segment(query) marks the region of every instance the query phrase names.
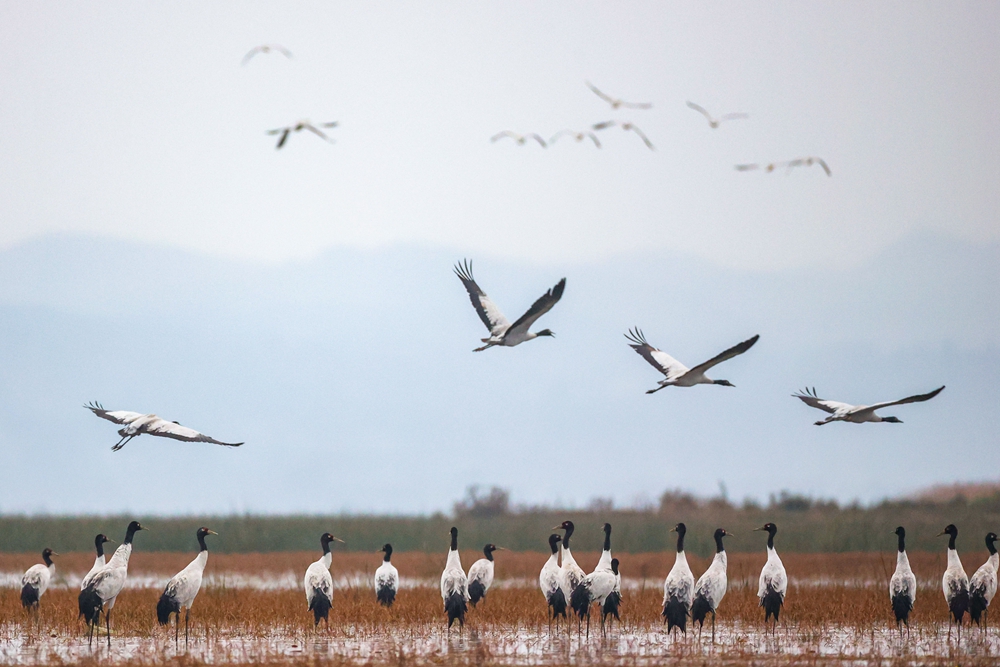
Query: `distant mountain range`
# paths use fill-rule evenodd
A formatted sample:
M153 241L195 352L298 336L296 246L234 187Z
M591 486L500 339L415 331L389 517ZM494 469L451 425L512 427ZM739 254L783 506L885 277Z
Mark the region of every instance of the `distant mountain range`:
M48 237L0 251L0 394L0 444L6 456L0 472L0 511L57 512L428 512L447 509L469 483L509 487L515 502L585 505L592 497L613 497L621 506L655 497L666 487L710 494L723 479L733 498L785 489L825 497L875 499L942 482L978 478L999 465L996 370L1000 361L1000 245L969 243L946 237L914 236L851 270L735 271L685 256L633 255L596 263L541 266L487 257L473 258L479 282L513 319L562 276L568 277L565 297L538 325L555 330L556 337L474 355L471 350L485 333L452 269L461 252L419 246L326 251L310 261L262 265L95 237ZM630 326L641 326L650 342L690 365L758 332L762 339L750 352L715 369L737 388L701 387L644 394L659 378L621 337ZM248 441L237 450L141 437L113 455L114 427L80 408L91 399L111 408L154 412L224 440ZM932 402L895 409L904 424L811 426L819 414L787 396L807 384L826 397L860 403L897 398L943 385L949 388Z

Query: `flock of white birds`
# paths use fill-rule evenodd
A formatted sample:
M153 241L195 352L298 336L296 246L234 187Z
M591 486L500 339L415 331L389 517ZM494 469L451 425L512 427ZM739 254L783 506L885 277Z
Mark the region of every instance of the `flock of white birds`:
M596 603L600 612L602 635L609 615L620 622L621 576L618 559L611 556L611 525L605 522L602 554L593 572L586 574L575 561L570 547L575 525L569 519L552 529L565 531L563 537L553 532L548 539L551 553L539 574L539 586L548 606L550 624L559 617L568 621L570 612L578 618L578 632L585 619L588 638L591 610ZM711 637L715 643L716 613L727 591L727 556L723 539L731 534L721 527L714 532L716 553L708 569L696 580L687 561L684 545L687 528L680 522L671 531L677 533L675 562L664 582L662 614L668 633L687 632L688 619L699 624L699 637L708 615L712 614ZM957 528L949 524L939 535L949 535L948 564L941 581L945 600L960 637L964 614L985 629L990 604L997 591L997 573L1000 561L995 544L999 537L991 531L984 540L991 556L969 579L956 550ZM90 643L103 613L109 648L111 643L111 611L125 584L134 536L144 527L134 520L127 527L125 539L106 563L103 545L111 540L101 533L95 537L96 562L81 582L78 611L88 624ZM494 551L504 549L491 543L483 547L483 556L465 572L458 549L458 528L450 528L450 545L439 586L450 631L456 620L463 629L469 604L474 607L485 599L495 577ZM156 606L157 622L166 627L175 616L175 644L179 644L180 614L184 612L186 646L189 640L188 625L191 606L200 589L208 558L207 536L217 534L204 526L195 533L200 549L193 562L169 580ZM777 526L770 522L753 530L767 532L766 560L761 570L757 594L766 627L769 621L774 635L788 589L788 576L774 545ZM307 605L317 627L322 619L329 629L329 614L334 602L331 544L345 541L325 532L320 539L323 555L306 569L303 584ZM915 603L917 584L906 554L904 527L894 530L898 538L897 566L889 582L890 603L901 637L904 624L909 635L909 615ZM42 551L43 563L31 566L22 577L21 601L25 609L36 611L55 571L52 549ZM376 603L391 608L399 590L399 572L391 562L392 546L388 542L379 551L385 555L373 578Z

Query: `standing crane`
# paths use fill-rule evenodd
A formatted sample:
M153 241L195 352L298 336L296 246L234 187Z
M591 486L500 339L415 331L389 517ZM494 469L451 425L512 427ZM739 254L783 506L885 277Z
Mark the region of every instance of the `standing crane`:
M998 539L997 533L989 532L984 539L990 555L987 560L974 574L970 580L970 594L969 611L971 619L985 630L989 606L997 590L997 572L1000 561L995 544ZM982 624L979 623L982 616Z
M491 543L485 545L483 550L484 558L477 560L470 568L468 572L468 589L470 602L473 607L484 597L492 584L494 579L494 563L493 552L504 549Z
M662 615L666 622L668 634L675 627L685 634L687 617L693 603L695 580L688 564L684 548L684 542L687 526L683 523L679 523L670 531L678 533L675 562L664 582L664 593Z
M100 615L103 610L106 623L108 649L110 646L110 616L116 600L126 582L129 560L133 549L132 544L135 534L146 529L137 521L131 521L127 527L125 538L104 567L92 576L86 588L81 591L78 599L80 615L84 617L89 627L89 643L92 644L94 632L100 620Z
M458 530L455 526L450 529L451 541L445 567L442 573L440 585L445 610L448 617L448 628L449 632L455 620L459 620L460 628L464 628L464 620L467 609L467 603L469 599L468 584L468 578L462 566L458 546Z
M969 580L963 567L956 548L956 542L958 530L954 524L950 524L937 536L948 535L949 539L947 555L947 567L943 575L942 581L943 593L953 620L958 626L958 638L960 642L961 625L964 615L969 608ZM951 633L951 624L949 624L949 641Z
M902 636L902 624L905 624L909 635L908 616L914 605L917 588L916 578L910 566L905 549L905 529L900 525L894 532L898 538L897 561L896 568L891 578L889 587L890 599L900 636Z
M399 585L399 575L397 569L390 561L393 550L391 544L387 543L376 553L382 552L384 556L382 564L376 569L374 579L377 601L385 607L391 607L394 601Z
M332 556L330 548L331 542L345 543L344 541L328 532L321 536L320 541L323 552L321 558L309 565L306 571L304 579L304 589L309 611L314 613L314 627L318 627L318 622L323 619L329 631L328 615L332 606L333 588L333 582L329 570L332 563Z
M772 628L772 636L775 632L780 612L787 590L788 581L785 569L774 547L774 537L777 531L776 525L769 522L754 531L764 531L768 532L767 551L767 560L761 571L758 590L759 605L765 609L765 625L773 614L774 624Z
M201 527L196 531L196 536L200 549L198 554L193 561L180 572L170 579L157 604L156 611L158 623L162 626L168 625L171 613L175 615L175 649L178 645L179 639L179 623L181 610L185 609L185 646L188 647L188 632L190 608L200 589L209 554L205 539L207 535L218 535L207 527Z
M691 609L692 622L699 622L699 640L705 618L710 611L712 615L712 643L715 644L715 631L716 611L727 591L727 556L723 543L723 538L732 535L724 529L720 528L714 532L714 538L716 545L716 553L711 564L704 574L699 578L695 586L695 594Z
M562 538L557 534L551 534L548 541L551 552L550 556L542 568L539 577L539 585L551 613L549 618L550 628L552 620L559 616L566 618L567 601L561 585L562 575L559 563L559 546Z

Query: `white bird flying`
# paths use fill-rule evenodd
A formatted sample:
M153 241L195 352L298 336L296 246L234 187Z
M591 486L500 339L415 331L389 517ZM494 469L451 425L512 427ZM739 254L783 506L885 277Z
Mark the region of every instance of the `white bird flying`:
M168 625L171 613L175 615L175 648L179 641L179 623L181 610L185 609L185 645L188 646L188 630L190 609L200 589L209 554L205 539L206 535L218 535L207 527L201 527L196 531L196 536L200 549L198 554L193 561L180 572L170 579L157 604L156 611L158 621L161 626Z
M652 103L630 103L618 98L614 98L601 91L588 81L585 81L586 86L599 97L609 103L612 109L626 108L643 110L652 108Z
M727 590L727 556L723 543L723 538L730 535L725 529L720 528L715 531L714 536L717 551L710 566L695 584L695 594L691 609L692 622L699 622L699 637L705 619L708 613L712 612L712 643L715 643L715 628L716 612Z
M323 554L320 559L310 564L306 571L304 579L304 589L309 611L314 612L314 627L317 627L320 620L324 620L329 630L328 614L332 606L333 584L329 569L332 562L332 555L330 549L330 543L334 541L344 543L342 539L336 537L329 533L324 533L320 538Z
M764 531L768 532L767 551L767 560L760 574L758 591L759 605L765 609L765 627L772 614L774 618L773 635L776 628L779 615L787 590L788 581L785 569L774 547L774 537L777 531L776 525L769 522L754 531Z
M707 120L710 128L715 129L719 127L720 123L728 120L739 119L745 119L749 117L748 114L739 112L735 113L728 113L716 118L711 115L706 109L695 103L689 101L685 104L690 108L702 114Z
M504 549L493 544L486 544L483 549L484 557L473 563L468 572L468 586L469 600L473 607L484 597L492 584L494 579L494 560L493 555L494 551Z
M990 554L986 562L971 577L969 587L969 612L972 620L985 629L987 624L988 608L997 591L998 579L997 573L1000 562L995 543L998 539L997 533L989 532L985 538L985 543Z
M290 59L293 57L291 52L285 47L279 44L262 44L251 49L243 58L241 64L244 66L254 57L259 54L279 53Z
M542 296L514 323L510 324L500 310L478 285L473 278L471 261L465 260L463 264L456 264L454 271L466 288L473 306L490 333L490 337L481 339L486 345L475 349L476 353L494 346L512 347L529 340L542 336L554 337L554 333L549 328L536 332L528 332L529 328L561 299L565 287L566 279L562 279Z
M138 531L147 530L136 521L131 521L128 526L125 537L122 543L116 550L107 564L91 578L86 588L81 591L78 599L80 615L84 617L90 628L90 638L91 642L102 611L105 615L108 644L110 649L110 615L118 595L125 585L134 536Z
M679 523L670 531L678 533L675 562L664 582L664 593L662 615L668 625L667 634L675 627L680 629L686 635L686 621L694 599L695 580L687 561L684 549L684 540L686 532L686 524Z
M27 569L21 580L21 601L23 606L29 610L38 608L41 596L45 593L55 572L55 565L51 559L53 555L60 555L46 547L42 552L42 557L44 564L36 564Z
M562 575L559 563L559 549L561 538L558 534L551 534L548 541L552 553L540 571L539 580L539 585L551 613L550 619L550 627L552 620L559 616L566 618L567 601L561 585Z
M958 530L954 524L950 524L936 536L949 535L949 541L947 555L947 567L943 575L942 582L943 593L953 620L958 625L959 641L960 639L961 625L965 613L969 608L969 581L957 552L956 545ZM949 622L949 640L951 632L951 626Z
M94 564L89 572L81 581L80 589L83 590L88 586L94 575L102 569L106 563L103 544L113 542L103 534L98 534L95 538L95 544L96 556Z
M166 421L154 414L144 414L126 411L107 411L98 403L91 403L83 407L92 411L97 416L117 424L125 426L117 432L122 438L116 445L112 447L112 451L118 451L133 438L143 434L166 437L187 442L202 442L232 447L242 446L243 442L235 443L229 443L216 440L190 428L182 426L177 422Z
M909 633L908 616L914 605L917 588L916 578L910 566L905 549L905 529L901 526L894 531L898 538L897 565L889 583L890 600L900 634L902 634L902 624L905 624Z
M554 144L561 136L568 136L573 138L578 143L579 143L588 138L592 140L596 148L601 148L601 144L597 136L592 132L581 132L565 129L556 133L549 141L550 144Z
M302 120L292 125L267 131L266 134L272 136L281 135L276 145L276 149L281 149L292 132L299 132L303 130L307 130L313 133L329 143L335 143L335 140L331 138L321 131L317 126L325 128L333 128L339 125L338 121L324 123L314 124L307 120Z
M494 143L503 138L512 138L519 145L525 145L529 139L535 140L543 148L547 148L547 145L544 139L537 133L521 134L512 131L505 130L491 137L490 141Z
M807 388L792 396L798 398L811 407L830 413L829 417L815 423L815 425L822 425L836 421L844 421L858 424L868 422L903 423L897 418L892 416L882 417L874 413L879 409L896 405L927 401L939 394L946 386L942 386L937 389L925 394L911 396L900 400L878 403L869 406L863 405L853 405L819 398L814 388Z
M462 566L458 546L458 530L455 526L450 531L451 543L447 558L445 567L442 573L440 584L441 593L448 618L448 632L456 619L460 622L460 627L464 627L464 620L469 598L468 583L468 578Z
M562 562L560 583L567 606L573 592L585 575L584 571L576 562L571 552L570 541L575 529L573 521L566 520L561 524L552 528L552 530L565 530L560 547Z
M728 349L709 360L690 369L664 352L651 346L646 340L641 330L635 328L625 334L630 346L650 364L664 375L665 379L658 382L659 386L646 392L649 395L669 386L690 387L700 384L712 384L731 387L735 386L726 380L713 380L705 375L706 371L721 363L746 352L758 341L759 334Z
M570 606L581 620L586 616L587 622L587 635L589 638L589 622L591 607L595 602L603 609L606 600L620 584L620 576L612 570L611 545L611 527L610 523L605 523L603 529L605 536L602 554L594 571L590 574L586 575L574 589L570 598ZM601 619L602 635L605 627L604 622L606 616L602 613Z
M377 601L384 606L389 607L393 604L399 585L399 575L397 569L390 561L393 550L391 544L387 543L378 551L384 554L383 563L376 569L374 579Z
M786 173L790 173L792 168L802 166L811 166L815 164L821 166L828 176L832 176L832 172L828 164L821 157L809 156L781 162L776 162L765 164L752 163L735 165L736 171L747 171L762 170L769 173L783 167L787 169Z
M655 148L645 133L644 133L633 123L629 121L625 121L609 120L592 125L592 130L601 130L616 126L621 128L624 131L631 131L638 135L650 150L655 150Z

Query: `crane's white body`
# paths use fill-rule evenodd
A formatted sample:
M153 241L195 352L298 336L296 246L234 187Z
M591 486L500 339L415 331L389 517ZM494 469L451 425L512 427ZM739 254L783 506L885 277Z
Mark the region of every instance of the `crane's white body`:
M123 426L118 432L122 439L111 450L116 451L121 449L129 440L143 434L166 437L177 440L188 442L202 442L232 447L238 447L245 443L230 443L220 441L172 421L165 420L154 414L144 414L127 411L113 411L105 410L98 402L83 406L90 410L97 416Z
M668 354L650 345L646 340L641 330L637 328L626 335L630 347L666 377L658 382L658 388L647 392L652 393L668 386L683 387L691 387L702 384L729 384L724 380L716 381L705 374L715 366L746 352L757 342L760 336L755 336L724 351L711 359L692 368L689 368Z
M714 614L727 591L727 568L728 560L725 550L716 553L710 566L696 582L694 598L704 598Z
M81 591L85 589L93 578L106 564L106 557L102 552L100 555L96 556L94 564L90 570L81 581L80 589Z
M944 596L950 608L953 599L962 594L968 594L969 586L969 579L960 560L957 550L949 548L947 554L947 567L942 578L942 588Z
M577 564L571 552L571 549L560 545L560 549L562 558L561 575L560 583L567 603L571 598L573 590L578 586L585 576L585 574L581 567Z
M374 581L376 591L391 590L394 596L397 591L399 586L399 576L397 568L390 561L383 561L381 565L375 570Z
M198 593L203 579L203 574L208 561L208 550L201 550L191 563L169 580L165 588L164 594L174 600L178 605L180 609L189 609Z
M467 601L469 600L468 587L468 578L462 566L459 552L456 548L455 550L449 550L445 568L442 573L440 584L442 597L446 603L451 595L458 593Z
M783 601L787 592L788 581L785 569L781 560L774 548L768 546L767 551L767 560L761 571L757 596L762 600L770 590L779 594L782 601Z
M678 551L676 555L674 564L665 580L663 605L665 606L674 595L689 611L694 597L695 579L687 561L685 551Z
M93 575L87 586L99 596L103 603L105 611L109 611L113 608L117 596L123 588L126 581L130 556L132 552L132 544L128 542L120 545L115 551L108 563L99 571Z
M494 571L495 562L482 557L470 567L467 578L469 586L474 582L480 583L483 587L483 594L488 591L494 580Z
M540 571L539 580L539 586L547 602L550 602L552 596L558 591L562 589L562 573L559 563L559 554L558 553L552 553Z
M822 425L836 421L841 421L858 424L872 422L899 422L896 417L883 417L875 413L877 410L892 406L927 401L934 397L946 387L943 386L926 394L910 396L900 400L883 402L870 405L855 405L819 398L814 388L807 388L792 396L798 398L811 407L825 411L831 415L820 421L815 425Z
M603 605L606 598L620 586L620 575L617 575L611 570L610 565L606 568L602 567L583 577L579 585L582 588L587 591L591 603L596 602L600 605Z
M969 580L970 593L981 589L986 602L988 606L996 593L998 584L998 566L1000 566L1000 555L996 554L991 554L987 561L979 568Z
M907 555L905 551L897 551L897 562L895 570L890 580L889 588L890 602L898 595L903 595L909 599L911 607L915 601L917 589L917 585L916 578L910 566Z
M312 608L314 596L321 595L332 603L333 589L333 581L329 570L332 563L332 556L331 552L325 552L322 557L308 566L304 578L304 590L308 608Z
M30 586L36 590L38 599L44 594L48 587L55 572L55 563L47 565L40 563L28 568L22 577L21 582L21 587Z

